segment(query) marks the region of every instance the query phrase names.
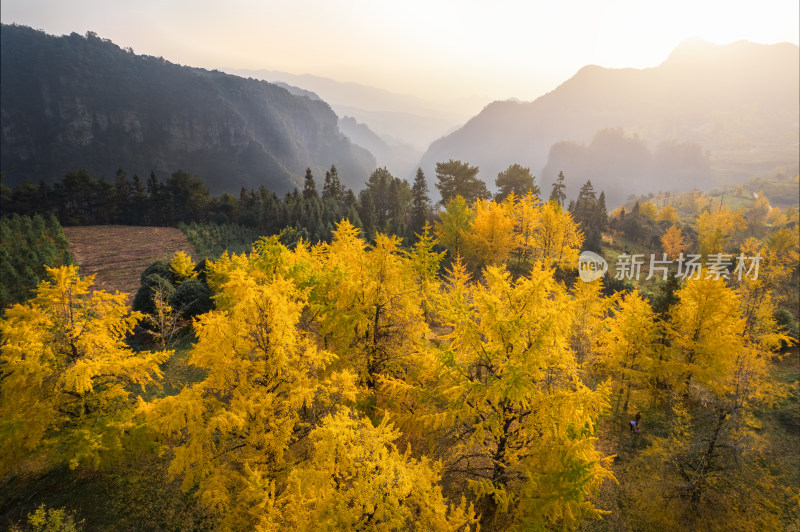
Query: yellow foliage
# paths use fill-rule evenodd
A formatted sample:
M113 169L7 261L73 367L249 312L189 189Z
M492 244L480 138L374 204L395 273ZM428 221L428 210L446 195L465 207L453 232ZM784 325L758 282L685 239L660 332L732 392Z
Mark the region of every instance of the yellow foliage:
M182 251L177 251L170 261L170 270L175 277L176 285L193 278L197 277L197 272L194 271L195 265L192 261L191 257Z
M75 266L47 269L50 279L40 284L34 298L27 303L10 307L0 322L0 335L3 341L0 357L0 449L0 475L5 474L23 454L44 444L60 455L56 457L76 466L80 463L97 465L106 451L119 451L131 426L132 405L129 387L134 384L142 388L162 375L158 365L169 357L169 352L134 352L125 345L125 339L142 315L129 310L126 294L90 290L93 277L81 279Z
M532 234L533 245L530 249L530 255L532 263L538 263L547 268L558 268L569 270L576 268L581 245L583 244L583 235L572 217L570 212L561 208L556 202L545 202L537 210L537 215Z
M740 244L744 256L761 255L759 279L689 279L661 322L638 291L603 298L601 281L576 283L569 294L553 270L574 268L583 238L571 216L555 203L511 195L501 203L451 201L435 229L454 259L444 279L437 277L441 259L427 225L413 248L403 250L400 238L378 234L370 246L350 222L337 224L331 242L285 248L274 235L257 241L249 255L225 255L207 266L207 279L215 294L216 309L194 320L197 343L189 349L189 361L203 376L174 395L138 403L138 412L171 451L169 472L220 518L215 527L224 530L357 530L571 529L603 513L595 496L604 480L613 479L610 460L597 449L597 424L612 400L618 410L641 409L647 418L644 434L614 467L636 475L624 504L635 516L621 518L631 528L748 529L749 500L762 515L751 518L756 528L778 528L780 510L771 498L781 493L780 480L764 464L763 421L754 408L787 397L787 386L770 377L769 362L789 339L776 328L775 308L789 291L800 254L797 225ZM0 322L0 477L31 450L43 447L72 467L93 463L130 443L129 432L142 428L131 407L131 388L154 383L169 352L132 352L123 342L141 315L128 310L123 295L90 290L91 278L80 280L74 267L54 268L29 304L10 307ZM698 217L701 246L707 252L720 251L744 225L740 214L724 209ZM661 242L672 259L686 249L680 229L672 225ZM177 254L170 265L177 279L187 280L194 272L189 256ZM461 251L471 264L490 264L481 272L466 268ZM155 301L163 317L170 317L167 303ZM673 221L666 207L656 216Z
M464 256L467 238L471 231L475 214L470 208L464 198L460 196L457 196L450 200L445 207L445 211L439 214L440 221L435 224L434 232L440 243L446 247L452 256L459 254Z
M735 292L726 286L723 279L700 279L687 281L685 286L678 292L679 302L673 310L669 330L675 368L676 385L688 387L692 381L698 381L704 388L712 390L716 393L722 393L728 376L732 370L737 356L744 347L743 340L744 322L739 315L739 300Z
M514 198L512 194L503 204L480 199L474 205L474 220L471 228L466 237L466 245L469 251L469 255L481 266L490 265L498 265L506 261L512 250L518 246L518 238L514 231L515 221L511 213L513 208Z
M697 224L699 253L704 256L715 253L731 253L731 250L724 249L728 244L736 232L746 228L746 221L742 215L737 211L732 211L726 206L724 206L715 213L705 212L701 213L697 220Z
M437 314L451 332L443 336L435 394L446 406L447 416L423 416L434 426L446 427L452 438L449 454L450 467L467 475L477 497L484 527L524 526L549 522L573 527L585 516L598 514L586 498L610 474L606 462L593 446L594 428L600 412L608 406L606 387L591 391L581 383L569 344L574 312L572 299L553 278L551 270L534 269L530 275L513 282L505 268L488 267L484 272L484 284L473 283L457 261L447 278ZM568 478L560 475L564 468L582 472Z
M286 489L275 502L274 507L258 527L264 530L286 529L299 530L355 530L360 529L383 530L462 530L476 523L475 512L462 501L460 505L448 504L437 485L441 474L441 464L431 462L425 458L418 460L411 458L409 450L401 454L393 443L400 435L385 419L377 427L365 419L360 419L344 408L334 416L328 416L308 435L313 449L310 459L291 471Z
M780 264L782 268L790 269L797 266L800 259L800 224L795 224L793 228L783 228L774 232L767 237L764 248L762 251L767 261L772 261Z
M298 325L306 300L306 292L281 275L274 275L261 254L255 253L247 268L228 267L220 291L221 307L198 318L195 323L197 342L190 354L190 363L205 370L206 378L174 396L139 405L150 424L166 436L176 439L170 472L183 478L183 489L197 488L197 495L204 503L223 517L222 526L236 529L250 527L260 519L267 495L265 491L253 490L242 471L247 466L268 484L275 481L284 464L284 455L292 442L297 441L309 423L326 413L328 406L354 399L355 377L347 371L332 373L324 371L336 358L332 353L318 348Z
M786 395L787 387L770 376L768 361L777 345L774 335L763 335L764 329L775 328L769 321L772 309L769 299L758 302L752 296L757 287L745 283L738 293L720 280L687 280L687 284L677 294L680 302L674 307L668 328L669 356L663 368L670 382L672 412L666 420L665 434L652 436L649 448L631 464L631 470L649 471L637 479L639 499L632 508L644 528L668 526L674 528L700 530L759 529L778 529L782 509L779 500L789 498L779 479L762 460L763 442L759 425L753 415L757 405L768 405Z
M647 201L647 202L640 204L640 213L651 221L656 221L659 215L659 212L656 206L651 201Z
M457 197L448 203L446 211L440 214L441 221L437 222L435 231L440 243L447 247L452 257L459 255L476 269L488 265L496 266L507 263L513 267L516 273L526 273L536 264L545 268L575 269L577 265L577 260L583 240L583 235L569 212L561 208L556 202L540 203L539 199L530 192L519 199L512 193L502 202L477 201L473 208L467 205L463 198Z
M781 211L781 209L777 207L772 207L767 214L765 219L766 223L774 227L781 227L789 223L789 219L787 215Z
M791 278L798 265L800 246L796 225L793 231L787 228L780 229L769 235L764 244L753 238L747 239L742 246L741 252L746 257L760 256L758 275L743 276L739 283L739 293L741 301L742 315L746 321L746 331L749 338L768 351L776 350L782 343L791 342L789 338L780 332L774 317L778 303L792 296L785 287L796 287Z
M426 221L422 234L417 235L418 241L407 254L410 264L413 282L417 289L417 296L424 315L427 319L433 311L431 300L433 294L438 287L438 272L440 264L445 252L434 252L433 248L437 241L430 233L431 229L430 225Z
M674 225L678 220L678 213L672 205L665 205L658 213L656 221L666 221Z
M368 248L358 234L342 223L334 233L332 243L320 245L317 280L311 305L325 346L335 351L349 367L355 368L364 384L371 389L375 389L379 375L403 376L405 369L405 359L424 339L428 330L424 318L418 289L430 281L431 269L438 260L430 255L430 251L417 250L416 263L401 251L399 238L377 234L374 245Z
M539 198L535 196L529 191L526 195L518 199L512 195L506 200L510 205L511 213L514 219L514 231L516 234L516 240L517 248L513 251L516 256L516 260L513 266L516 271L526 271L530 268L531 254L531 250L536 246L535 237L537 225L540 220L538 213L540 206Z
M181 329L179 322L181 317L181 313L174 310L170 304L161 286L153 286L153 304L154 310L153 314L147 314L143 317L153 327L147 331L163 350L169 345Z
M688 247L686 243L683 239L682 231L674 225L669 228L661 238L662 248L672 260L676 260L686 249Z
M708 207L710 202L702 193L696 190L693 190L687 194L682 195L682 205L693 214L698 215Z
M571 340L571 347L579 364L584 364L594 351L595 345L603 327L604 319L618 296L603 298L601 291L603 282L599 279L591 282L576 282L573 291L573 301L575 309L575 318L572 329Z
M754 229L758 229L762 227L770 211L770 206L769 201L762 191L755 200L746 213L747 222Z
M632 410L644 409L645 397L639 392L648 390L654 383L657 341L659 330L654 313L648 303L639 294L637 289L622 296L612 315L606 318L604 330L599 334L597 355L592 361L592 365L604 376L610 377L617 394L615 406L623 412L629 411L629 405L633 404Z

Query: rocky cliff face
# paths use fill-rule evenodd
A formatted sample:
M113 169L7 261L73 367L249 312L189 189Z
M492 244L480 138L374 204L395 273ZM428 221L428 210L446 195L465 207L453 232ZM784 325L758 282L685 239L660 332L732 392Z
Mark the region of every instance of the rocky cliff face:
M300 185L307 166L318 176L335 163L346 186L360 189L376 162L368 151L352 144L338 131L337 118L326 103L292 95L284 89L265 82L172 64L162 59L134 54L94 35L55 37L24 27L3 25L0 29L1 76L0 81L2 132L0 143L0 166L9 185L22 180L54 182L70 170L85 169L97 176L112 177L118 168L145 177L152 170L162 176L180 168L201 177L214 193L263 186L280 194Z

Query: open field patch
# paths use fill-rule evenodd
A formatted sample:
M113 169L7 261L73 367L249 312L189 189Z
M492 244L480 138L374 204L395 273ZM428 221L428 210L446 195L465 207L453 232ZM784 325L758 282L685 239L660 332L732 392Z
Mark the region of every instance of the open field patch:
M183 251L196 256L193 246L178 228L164 227L116 226L87 226L65 227L64 232L69 243L69 248L83 275L97 274L95 281L96 287L106 290L133 293L139 288L141 271L158 258L168 260L177 251Z

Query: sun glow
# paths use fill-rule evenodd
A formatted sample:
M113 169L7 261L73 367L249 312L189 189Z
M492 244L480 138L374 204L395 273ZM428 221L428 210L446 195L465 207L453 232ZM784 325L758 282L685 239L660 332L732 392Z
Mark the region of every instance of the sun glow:
M487 100L513 97L531 99L556 86L586 64L638 68L658 66L681 41L696 36L720 45L744 39L762 43L798 42L798 3L794 0L766 0L761 2L674 0L670 2L642 0L539 2L503 1L494 2L409 0L401 2L295 0L291 2L234 0L225 3L147 0L128 5L94 0L79 0L67 3L53 0L4 0L1 21L23 24L57 34L92 31L138 52L161 56L178 63L209 68L258 68L319 75L437 99L483 95Z

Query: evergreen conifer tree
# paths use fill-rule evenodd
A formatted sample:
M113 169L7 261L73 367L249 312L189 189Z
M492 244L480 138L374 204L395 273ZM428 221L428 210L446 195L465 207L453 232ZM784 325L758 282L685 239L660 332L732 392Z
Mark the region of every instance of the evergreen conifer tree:
M421 168L418 168L412 189L412 204L411 217L408 230L408 237L412 240L416 240L415 235L420 233L428 220L430 216L430 199L428 193L429 191L424 174Z
M564 171L560 171L556 180L553 184L552 190L549 199L551 201L555 201L562 207L564 206L566 199L566 192L565 194L566 186L564 183L565 178L563 172Z
M317 197L316 185L314 179L311 169L307 167L304 181L303 198L308 199L313 197Z

